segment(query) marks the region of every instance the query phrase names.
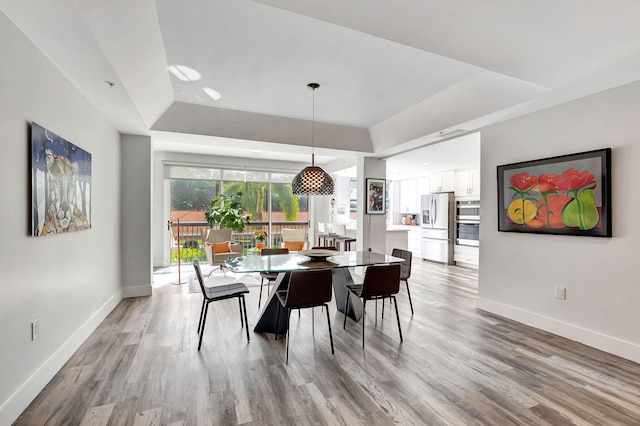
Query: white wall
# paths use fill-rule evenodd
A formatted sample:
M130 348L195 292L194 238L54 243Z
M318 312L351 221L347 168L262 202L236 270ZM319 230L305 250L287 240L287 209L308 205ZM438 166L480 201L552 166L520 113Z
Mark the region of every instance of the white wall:
M120 275L120 160L119 135L60 72L29 42L4 14L0 12L0 55L2 62L0 69L0 172L3 183L0 187L0 198L2 202L2 246L0 262L0 425L10 424L22 411L121 298ZM30 190L30 150L29 129L31 121L35 121L92 154L92 229L60 235L34 238L30 236L29 221L31 209ZM40 336L35 342L30 339L31 321L40 319Z
M480 276L478 307L633 360L640 363L640 332L638 326L640 307L640 287L637 275L640 249L640 222L637 217L640 207L637 185L640 180L640 83L634 83L490 127L482 131L481 154L482 175ZM505 164L597 149L612 147L613 238L603 238L509 233L497 231L497 197L496 166ZM567 300L555 299L555 285L566 286Z

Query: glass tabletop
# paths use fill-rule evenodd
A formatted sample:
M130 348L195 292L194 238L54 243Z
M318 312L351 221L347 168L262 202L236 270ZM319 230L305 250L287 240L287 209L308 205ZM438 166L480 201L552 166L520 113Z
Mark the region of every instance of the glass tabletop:
M260 272L286 272L296 270L301 270L319 268L339 268L365 266L380 264L395 263L400 263L405 262L403 258L372 252L352 251L347 252L341 252L334 256L327 257L325 261L318 261L309 256L302 254L296 253L273 255L249 255L241 257L231 258L225 260L226 266L233 272L239 273Z

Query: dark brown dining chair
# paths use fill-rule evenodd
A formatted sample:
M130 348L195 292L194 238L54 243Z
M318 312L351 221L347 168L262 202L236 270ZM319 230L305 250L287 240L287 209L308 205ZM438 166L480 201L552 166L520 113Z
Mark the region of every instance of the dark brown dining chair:
M397 248L392 249L392 256L402 258L406 261L400 264L401 268L400 276L400 280L405 282L409 301L412 315L414 314L414 310L408 283L408 279L410 278L411 274L412 256L412 252L410 251Z
M237 282L225 285L210 287L205 286L200 266L198 261L194 259L193 264L197 277L203 296L203 300L198 327L199 340L198 349L199 351L201 348L209 305L212 302L233 298L238 298L240 310L241 326L245 326L248 343L250 341L246 308L246 304L244 294L250 293L245 284Z
M270 285L277 279L278 273L268 272L260 272L261 284L259 298L258 308L260 307L263 287L265 280L267 281L268 287L270 290ZM289 248L264 248L260 252L261 256L281 254L289 254Z
M332 355L334 350L331 325L328 307L327 303L331 301L332 297L332 269L311 269L309 270L297 270L291 272L288 289L275 291L279 301L276 325L279 324L281 307L287 308L287 318L290 319L291 311L293 309L313 308L317 306L322 306L326 308L326 311ZM287 327L286 340L286 363L288 363L289 341L289 327Z
M363 313L366 314L366 304L367 300L374 300L387 298L391 298L394 302L401 343L403 340L401 328L397 304L395 297L399 290L401 269L400 264L389 264L385 265L376 265L370 266L366 269L363 284L345 285L350 293L347 298L344 313L348 312L348 308L351 294L363 300ZM362 344L364 349L365 343L365 315L361 318L362 324ZM346 328L346 321L347 315L345 315L343 328Z
M339 251L337 246L315 246L311 248L314 250L330 250Z

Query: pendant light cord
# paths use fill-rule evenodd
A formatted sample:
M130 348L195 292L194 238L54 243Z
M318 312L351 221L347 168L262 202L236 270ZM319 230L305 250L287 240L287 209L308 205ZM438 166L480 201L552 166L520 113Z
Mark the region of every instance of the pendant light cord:
M315 143L314 139L315 131L315 93L316 87L312 87L312 166L314 166L315 160Z

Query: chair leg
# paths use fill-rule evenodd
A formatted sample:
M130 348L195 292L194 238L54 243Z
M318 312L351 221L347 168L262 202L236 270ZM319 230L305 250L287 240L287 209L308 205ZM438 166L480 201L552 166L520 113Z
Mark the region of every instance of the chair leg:
M382 312L381 317L384 318L384 311L385 303L385 299L383 296L382 301ZM377 305L377 300L376 303Z
M347 315L349 305L350 293L351 292L347 291L346 303L345 305L344 314L344 318L343 329L346 329L346 325Z
M289 345L290 333L290 327L287 327L286 338L286 364L288 364ZM291 309L288 309L288 314L287 312L288 319L290 322Z
M204 313L204 317L202 323L202 325L200 333L198 348L198 352L201 348L202 340L203 339L204 331L206 323L206 319L208 311L209 304L207 301Z
M414 308L413 308L411 296L408 283L408 280L405 280L407 292L408 294L408 298L410 303L410 307L412 315L414 314Z
M261 284L259 296L258 308L260 308L261 302L262 293L263 289L264 278L261 279Z
M238 297L239 309L240 316L241 320L241 328L244 327L244 322L242 308L242 303L240 297Z
M366 299L363 299L363 308L362 327L362 346L364 350L365 344L365 325L366 303Z
M400 337L400 340L402 343L403 339L402 334L400 321L397 303L396 297L394 296L392 296L393 301L395 306L397 320Z
M277 340L278 339L279 323L280 316L281 304L278 302L277 310L276 323L275 339L273 340Z
M325 303L323 306L324 309L325 305L327 307L326 312L328 324L329 332L330 339L331 349L332 354L334 354L334 347L332 335L332 330L331 325L329 312L328 307Z
M312 315L312 336L316 337L315 336L315 324L314 311L314 307L311 307ZM297 311L300 312L300 310Z
M248 327L248 321L246 309L246 301L243 294L240 298L241 299L244 313L244 322L246 331L247 339L248 343L250 341L250 337Z
M206 301L206 300L203 296L203 301L198 325L197 334L200 334L200 332L202 325L202 320L204 313Z

